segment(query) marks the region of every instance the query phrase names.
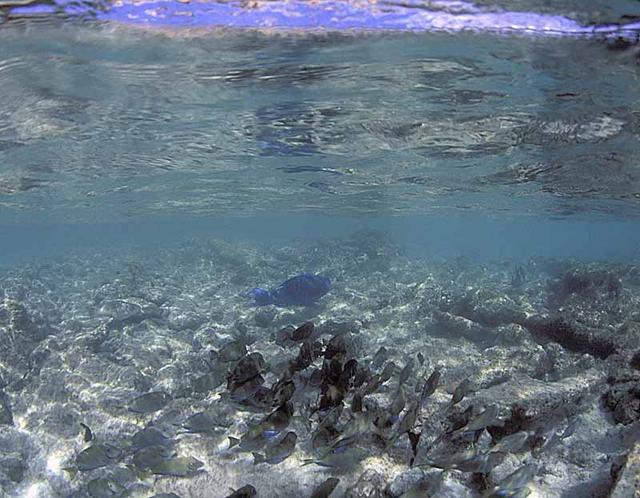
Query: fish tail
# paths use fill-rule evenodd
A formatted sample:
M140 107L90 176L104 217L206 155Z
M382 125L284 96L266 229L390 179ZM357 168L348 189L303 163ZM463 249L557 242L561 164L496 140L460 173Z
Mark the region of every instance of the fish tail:
M261 463L264 463L266 460L264 456L258 453L254 452L252 452L252 454L254 458L254 465L257 465Z
M229 440L230 445L229 448L232 448L240 443L240 440L237 438L229 436L228 438Z

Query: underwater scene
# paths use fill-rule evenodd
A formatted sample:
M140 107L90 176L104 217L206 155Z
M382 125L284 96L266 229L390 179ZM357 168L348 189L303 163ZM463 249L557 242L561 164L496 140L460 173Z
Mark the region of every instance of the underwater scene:
M352 0L0 0L0 497L187 498L524 498L640 497L640 1L476 0Z

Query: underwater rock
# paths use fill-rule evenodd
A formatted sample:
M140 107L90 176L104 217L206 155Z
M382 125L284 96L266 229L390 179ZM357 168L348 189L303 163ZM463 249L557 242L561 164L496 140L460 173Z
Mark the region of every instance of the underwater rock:
M126 325L134 325L148 319L158 319L162 318L162 311L156 304L139 299L115 299L103 301L97 311L97 315L104 317L109 319L108 324L108 328L119 328Z
M259 309L254 316L254 320L255 324L259 327L265 328L270 326L273 322L277 314L277 310L273 307Z
M610 270L586 267L572 268L558 279L551 282L549 286L550 294L550 304L555 307L560 307L572 296L576 296L583 299L595 300L599 297L609 300L616 299L620 297L622 290L622 283L619 276L614 272Z
M360 476L356 483L349 487L345 490L344 498L385 498L384 490L385 486L385 481L383 475L372 469L366 469Z
M0 390L0 425L13 425L13 416L10 404L8 395L4 391Z
M436 325L437 330L443 335L447 337L454 336L461 336L474 342L486 343L495 340L496 333L493 329L486 327L467 318L440 311L435 311L433 315Z
M0 484L2 483L3 477L5 477L14 483L18 483L22 481L28 468L24 459L19 453L7 453L9 454L0 455ZM0 489L2 489L1 485Z
M50 326L46 323L42 317L34 316L28 312L24 305L17 301L12 299L5 299L3 306L0 307L3 311L8 328L13 337L19 336L29 341L38 342L46 338L52 331Z
M609 496L611 498L627 498L640 496L640 443L636 443L626 456L624 464L621 470L618 474L617 479Z
M538 342L553 341L572 352L587 353L598 358L606 358L617 351L617 346L609 333L599 330L588 328L562 315L554 315L550 316L536 315L527 319L524 325Z
M606 408L611 411L615 422L619 424L627 425L640 420L640 374L628 370L621 372L616 376L610 376L607 380L610 387L602 396L603 402Z
M486 427L490 434L496 440L523 430L533 430L539 427L546 427L553 423L570 417L591 406L595 401L596 395L604 386L604 380L601 372L595 369L586 371L573 377L568 377L556 382L543 382L532 378L524 374L515 374L511 380L478 392L473 399L473 404L497 405L501 413L510 413L500 424Z
M170 328L177 331L190 330L197 330L202 324L206 322L206 318L194 312L188 311L182 311L174 310L169 315L167 319L167 323Z

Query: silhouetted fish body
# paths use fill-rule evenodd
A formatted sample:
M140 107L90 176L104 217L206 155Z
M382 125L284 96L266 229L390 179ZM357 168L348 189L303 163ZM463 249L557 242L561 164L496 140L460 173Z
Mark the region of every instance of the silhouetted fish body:
M307 273L302 273L287 280L275 289L270 291L259 288L254 288L247 293L247 296L254 298L255 304L259 306L274 305L279 307L296 306L308 306L313 304L331 290L331 283L329 278L319 275Z

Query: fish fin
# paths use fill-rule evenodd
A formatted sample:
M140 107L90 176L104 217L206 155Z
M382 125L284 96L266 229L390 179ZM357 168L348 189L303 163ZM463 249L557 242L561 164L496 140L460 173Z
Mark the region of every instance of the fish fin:
M315 463L315 460L311 459L304 459L302 464L299 466L304 466L309 465Z
M258 453L254 452L252 452L252 454L254 458L254 465L257 465L261 463L265 463L266 461L265 457L262 455Z
M240 443L240 440L237 438L229 436L228 438L229 440L230 445L229 448L232 448L236 446Z

